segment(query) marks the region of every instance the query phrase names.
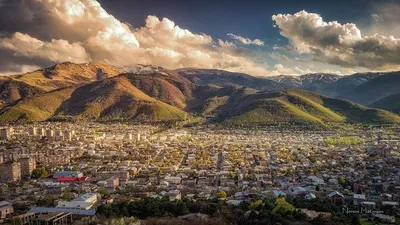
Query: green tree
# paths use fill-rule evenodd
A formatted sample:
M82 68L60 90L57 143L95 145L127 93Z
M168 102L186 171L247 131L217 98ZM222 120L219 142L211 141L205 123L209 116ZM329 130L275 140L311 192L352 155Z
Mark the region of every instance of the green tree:
M98 192L100 195L102 199L106 199L106 198L110 197L110 195L108 191L103 187L102 187L100 188L99 188Z
M61 196L62 199L66 201L68 201L72 200L72 197L70 188L65 188L62 193Z
M295 207L286 201L285 198L277 198L275 204L276 202L276 206L272 211L273 213L282 215L282 216L287 214L288 213L293 212L295 209Z
M353 215L351 218L351 225L360 225L361 224L360 221L359 217L357 215Z
M40 206L48 206L46 207L54 206L54 203L55 199L52 195L48 194L45 195L45 196L37 201L37 205Z
M34 179L44 178L49 176L49 175L46 169L42 167L41 168L37 168L32 171L32 173L31 178Z
M225 191L222 190L218 192L217 197L218 198L223 198L223 199L227 197L227 195Z
M249 207L251 208L249 209L256 210L260 208L260 207L264 207L264 205L263 200L259 199L251 202Z

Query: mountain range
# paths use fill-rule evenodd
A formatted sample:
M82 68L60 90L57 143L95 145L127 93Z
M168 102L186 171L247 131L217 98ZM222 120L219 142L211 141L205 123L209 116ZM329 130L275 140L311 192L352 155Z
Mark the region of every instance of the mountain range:
M400 100L395 102L395 97L390 97L400 94L400 71L395 72L377 73L357 73L352 75L342 76L331 74L309 74L297 77L291 76L277 76L267 78L280 83L286 85L290 88L295 88L313 91L330 97L349 100L367 106L390 110L396 112L396 109L400 108ZM391 104L387 104L388 100L384 101L382 100L387 98L392 99ZM398 106L394 107L393 108L393 104Z
M122 121L165 122L186 121L196 117L202 117L208 122L242 125L275 124L292 124L325 125L331 123L400 123L399 109L400 81L400 72L382 73L370 73L341 76L333 74L311 74L300 76L257 77L241 73L237 73L220 70L191 68L171 70L156 66L140 65L131 68L123 69L101 63L77 64L66 62L25 74L0 77L0 123L19 122L28 122L52 120L61 121L91 120L98 121Z

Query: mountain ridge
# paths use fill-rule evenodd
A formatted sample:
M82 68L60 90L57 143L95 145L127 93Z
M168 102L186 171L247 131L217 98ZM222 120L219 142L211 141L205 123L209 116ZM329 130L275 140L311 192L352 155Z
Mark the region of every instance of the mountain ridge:
M139 121L146 122L161 122L184 121L198 116L203 117L209 122L213 122L237 124L299 124L324 126L329 123L400 123L400 116L383 110L368 108L348 101L327 97L310 91L294 90L288 85L265 78L256 77L241 73L237 73L220 70L187 68L187 69L168 70L160 67L148 65L139 65L131 70L127 69L123 70L109 65L96 63L88 64L61 63L48 68L38 70L30 73L0 78L0 85L5 86L0 93L0 122L29 122L51 120ZM329 74L322 74L318 76L306 75L296 79L302 79L302 83L312 86L314 84L334 84L344 78Z

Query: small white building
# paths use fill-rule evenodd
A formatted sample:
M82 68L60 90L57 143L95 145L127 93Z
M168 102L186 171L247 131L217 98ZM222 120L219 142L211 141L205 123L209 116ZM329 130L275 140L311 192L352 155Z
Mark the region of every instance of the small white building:
M181 179L183 178L176 176L166 176L164 179L164 181L168 182L170 184L179 184L181 183Z
M95 193L88 193L78 197L71 201L60 201L56 207L56 208L75 209L84 210L88 210L92 208L93 206L97 201L97 194Z
M315 176L310 176L306 178L314 185L320 185L324 184L324 180Z

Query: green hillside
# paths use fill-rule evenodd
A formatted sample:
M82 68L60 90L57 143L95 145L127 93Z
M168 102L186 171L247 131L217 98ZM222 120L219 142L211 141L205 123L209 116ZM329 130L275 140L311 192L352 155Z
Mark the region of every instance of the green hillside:
M211 122L220 122L240 125L277 124L295 124L324 126L333 123L370 123L377 124L400 123L400 116L387 111L368 108L348 101L325 97L310 91L290 90L282 91L285 87L273 81L252 77L247 75L216 70L208 70L194 69L148 71L144 74L124 73L118 75L119 70L109 65L92 63L84 64L62 63L48 68L21 75L0 78L0 123L15 122L27 122L51 120L135 121L156 122L182 121L192 116ZM379 90L383 90L389 83L398 79L395 75L381 76ZM375 107L386 105L395 107L397 95ZM396 108L387 108L395 112Z
M289 90L290 91L263 93L258 93L250 95L232 98L228 101L226 105L222 107L221 112L218 116L218 120L225 123L242 124L310 124L321 125L333 122L334 123L400 123L400 116L394 114L383 110L373 109L367 108L357 104L347 101L334 99L322 96L309 91ZM238 104L238 102L243 102L243 104Z
M62 104L56 113L56 117L71 117L88 120L134 120L139 119L145 121L160 121L183 120L186 116L185 112L175 107L161 101L154 99L135 87L127 78L121 76L96 82L81 87L76 90L69 99Z
M191 95L194 85L190 82L183 78L175 76L167 76L164 74L148 74L144 75L138 74L124 74L120 76L126 77L133 85L148 95L159 100L179 108L186 108L186 100L191 97Z
M19 81L16 81L9 77L0 77L0 108L4 107L9 104L13 103L18 100L24 98L35 95L36 94L44 93L44 90L41 89Z
M0 115L0 123L11 122L26 122L43 121L48 119L53 116L56 111L61 105L64 101L68 99L71 95L74 92L75 88L68 88L42 94L40 94L23 99L12 105L2 109Z
M382 99L375 102L369 105L370 107L382 109L394 112L395 113L400 114L400 93L396 93L398 94L394 94Z

